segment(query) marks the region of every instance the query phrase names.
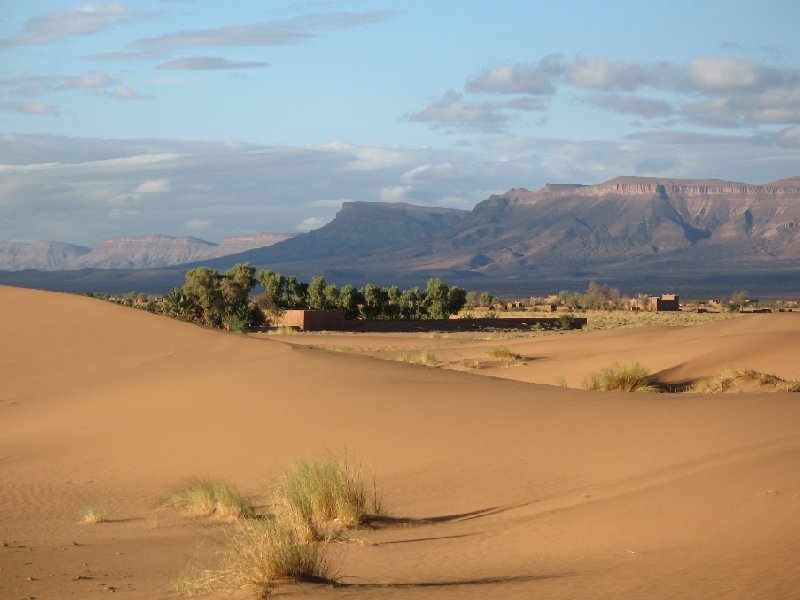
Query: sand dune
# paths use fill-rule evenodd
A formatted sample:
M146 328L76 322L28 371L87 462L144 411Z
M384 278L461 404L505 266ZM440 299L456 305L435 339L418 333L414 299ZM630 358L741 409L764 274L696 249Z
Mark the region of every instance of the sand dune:
M495 370L520 381L421 367L349 353L333 353L292 340L247 338L205 329L88 298L0 287L0 511L0 598L81 598L113 589L119 598L161 598L170 595L170 578L192 559L212 560L221 525L207 518L188 518L153 506L154 499L191 476L222 476L258 502L267 480L294 458L345 451L375 473L391 513L405 522L352 533L359 541L336 545L342 587L284 584L275 595L322 598L643 598L793 598L800 587L800 479L800 403L796 394L662 395L584 392L547 385L560 372L568 377L633 353L654 370L679 380L713 373L734 363L796 378L800 315L767 315L690 328L590 332L501 342L515 352L538 358L521 367ZM483 353L495 343L388 337L391 349L377 339L330 336L377 354L428 344L439 353ZM79 524L81 508L91 498L106 504L113 521L93 526Z

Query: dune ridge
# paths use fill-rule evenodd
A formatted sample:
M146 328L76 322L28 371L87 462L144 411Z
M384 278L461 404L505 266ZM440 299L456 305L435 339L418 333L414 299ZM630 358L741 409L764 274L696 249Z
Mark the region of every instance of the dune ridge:
M189 518L152 506L155 499L190 476L225 477L258 503L268 479L297 457L344 451L372 470L396 522L357 532L337 561L342 587L282 583L275 594L319 598L492 597L593 598L792 598L800 584L796 559L800 546L800 484L795 473L800 455L800 403L793 394L661 395L586 392L529 382L543 376L532 372L513 380L418 366L349 353L334 353L289 339L259 339L213 331L84 297L0 287L0 381L0 507L0 597L82 597L111 588L121 598L168 597L170 578L193 559L212 561L221 524L205 518ZM798 315L763 315L700 327L571 333L540 340L503 341L510 349L542 354L547 344L550 373L576 368L568 354L585 348L584 367L633 349L676 378L707 372L736 356L756 367L762 361L779 375L799 377L791 357L798 346ZM111 522L89 526L79 524L81 506L93 497L107 506ZM507 372L543 368L544 359Z

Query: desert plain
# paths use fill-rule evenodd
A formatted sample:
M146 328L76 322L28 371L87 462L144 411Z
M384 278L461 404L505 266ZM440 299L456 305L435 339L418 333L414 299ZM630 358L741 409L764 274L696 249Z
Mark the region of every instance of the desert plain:
M211 517L185 515L154 503L182 482L195 477L223 478L260 506L269 480L297 458L346 454L373 478L390 518L350 532L327 546L339 585L281 581L269 591L273 597L365 599L372 598L771 598L798 598L800 586L800 394L743 387L721 394L599 392L580 389L581 378L616 361L636 358L663 381L679 386L732 367L755 369L787 379L800 379L800 313L747 315L703 324L513 335L354 334L238 335L208 329L85 297L0 286L0 598L171 598L173 579L189 564L213 564L231 523ZM85 505L102 503L108 520L94 525L80 522ZM436 357L423 366L396 359L425 352ZM219 591L205 597L227 598L230 592Z

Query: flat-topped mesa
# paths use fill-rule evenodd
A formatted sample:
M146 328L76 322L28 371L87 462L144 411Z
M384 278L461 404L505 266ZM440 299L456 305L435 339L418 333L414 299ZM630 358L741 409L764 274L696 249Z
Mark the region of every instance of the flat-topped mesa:
M687 198L721 195L750 196L800 196L800 176L781 180L769 184L757 185L712 179L680 179L637 177L629 177L618 177L603 183L591 185L575 184L547 184L538 191L530 191L524 188L513 188L502 195L489 198L495 203L528 204L544 198L573 197L598 197L612 195L616 196L663 195Z

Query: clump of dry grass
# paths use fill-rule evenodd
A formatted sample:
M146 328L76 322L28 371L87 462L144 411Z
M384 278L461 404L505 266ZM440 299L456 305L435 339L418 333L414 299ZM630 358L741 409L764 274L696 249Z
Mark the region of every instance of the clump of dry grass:
M397 356L398 361L427 366L432 366L437 364L437 360L435 355L428 351L423 351L417 354L407 353L402 353Z
M488 349L487 353L490 358L509 361L514 360L520 360L523 358L521 355L511 352L508 348L502 347Z
M271 496L278 516L283 520L293 524L304 539L327 539L336 535L343 529L356 527L365 521L367 514L367 496L358 470L343 460L329 459L319 461L307 460L298 461L285 471L271 491ZM379 501L376 497L373 501L373 507L378 513Z
M727 368L717 376L709 379L698 380L689 390L690 392L703 393L720 393L733 389L738 386L747 384L773 388L777 391L794 392L800 392L800 380L785 380L774 375L767 374L753 369Z
M208 515L237 519L249 517L253 515L252 507L236 489L222 481L210 479L199 479L191 481L183 487L160 501L160 506L178 507L191 514Z
M227 534L227 540L221 550L221 566L216 569L202 569L192 565L172 581L173 588L178 596L193 596L217 590L238 590L249 587L262 598L277 579L290 577L303 581L332 582L330 564L325 555L325 546L313 541L303 540L294 526L279 519L238 521L233 531Z
M293 335L299 333L298 329L290 326L279 326L275 328L268 330L267 333L269 335Z
M95 524L107 521L108 519L108 514L104 507L96 501L88 502L84 507L81 522L85 524Z
M655 380L643 366L636 359L623 363L615 363L610 367L603 369L597 373L593 373L584 378L583 385L584 389L604 391L651 392L659 391Z

